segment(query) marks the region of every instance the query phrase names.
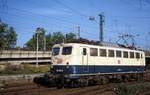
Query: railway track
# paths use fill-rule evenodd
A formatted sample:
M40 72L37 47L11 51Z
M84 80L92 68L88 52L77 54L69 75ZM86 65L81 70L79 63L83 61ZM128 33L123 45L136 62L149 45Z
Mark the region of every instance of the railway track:
M113 85L111 84L107 84L109 85L102 85L92 86L79 89L81 90L76 91L76 90L73 92L66 94L67 95L94 95L102 93L108 91L115 91L113 89Z
M54 87L50 88L45 87L36 85L37 84L32 83L28 83L26 84L22 84L14 86L15 85L8 86L4 88L1 88L0 91L0 95L99 95L101 92L101 94L109 91L110 92L114 93L114 95L116 94L116 91L114 89L116 86L116 84L112 83L104 85L88 86L89 87L77 88L68 88L58 89ZM128 83L125 85L131 85L136 83Z
M112 91L113 89L112 84L104 85L91 86L82 88L68 88L58 89L54 87L50 88L45 87L37 85L33 83L22 83L24 84L10 85L9 85L5 87L1 87L0 91L0 95L44 95L42 94L47 95L93 95L90 93L96 92L94 93L98 93L102 92L101 93L110 90L108 91Z
M112 93L109 95L118 95L116 94L117 92L117 85L121 83L112 83L104 85L88 86L89 87L77 88L68 88L58 89L54 87L49 88L41 86L39 86L33 83L26 83L28 84L22 83L24 84L17 84L16 86L14 85L10 85L6 87L1 88L0 91L0 95L108 95L104 93ZM150 95L150 92L148 91L146 92L142 92L135 94L138 95ZM122 83L127 86L138 84L137 82L131 82L127 83ZM145 82L145 84L149 83L148 85L150 84L149 82Z
M20 83L22 84L16 84L18 85L12 84L14 85L10 84L12 85L7 85L5 86L0 88L0 95L32 95L42 92L49 90L48 91L55 89L53 88L48 88L41 86L38 85L33 83L22 83L24 84Z

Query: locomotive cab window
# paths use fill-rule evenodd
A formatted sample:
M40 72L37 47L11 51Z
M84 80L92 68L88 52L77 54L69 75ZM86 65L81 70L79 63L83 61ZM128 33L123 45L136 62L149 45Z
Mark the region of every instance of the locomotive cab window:
M90 56L98 56L98 49L96 48L90 48Z
M110 57L114 57L114 50L108 50L108 56Z
M56 56L57 55L59 54L60 50L60 48L58 47L54 47L52 50L52 55Z
M116 50L116 57L122 57L122 52L118 50Z
M100 49L100 56L105 57L106 57L106 53L107 55L106 50L107 49Z
M128 53L129 52L125 51L124 50L123 55L124 58L128 58Z
M72 52L72 47L63 47L62 51L62 55L70 55Z

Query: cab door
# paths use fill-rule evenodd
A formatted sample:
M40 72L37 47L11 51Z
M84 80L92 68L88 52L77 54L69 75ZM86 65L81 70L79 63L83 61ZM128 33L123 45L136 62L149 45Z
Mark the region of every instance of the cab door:
M81 55L82 69L83 74L84 73L88 73L89 72L88 59L88 54L89 50L88 47L80 47Z

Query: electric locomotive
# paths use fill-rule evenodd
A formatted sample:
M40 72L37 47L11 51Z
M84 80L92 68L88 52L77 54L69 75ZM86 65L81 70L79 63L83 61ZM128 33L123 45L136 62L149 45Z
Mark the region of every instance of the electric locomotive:
M132 49L116 47L104 46L93 45L77 43L65 43L67 44L61 43L63 44L57 44L53 46L52 51L52 69L54 74L60 76L61 74L61 77L56 77L59 78L59 82L61 79L66 80L77 80L81 82L82 81L88 80L89 81L84 83L88 83L91 79L95 80L95 77L99 76L101 81L101 75L113 75L110 77L115 77L119 75L121 75L121 77L129 77L125 74L140 74L144 72L145 70L145 55L143 51ZM104 77L105 79L107 78L105 77Z
M53 46L52 51L52 55L51 59L52 61L51 72L50 74L46 74L42 80L46 82L46 84L50 84L54 83L58 88L60 88L64 86L69 86L74 87L91 85L96 84L105 84L113 80L125 81L129 81L133 79L137 80L143 78L143 75L145 71L145 55L143 51L135 49L131 49L123 47L101 46L97 45L93 45L77 43L64 43L60 44L57 44Z

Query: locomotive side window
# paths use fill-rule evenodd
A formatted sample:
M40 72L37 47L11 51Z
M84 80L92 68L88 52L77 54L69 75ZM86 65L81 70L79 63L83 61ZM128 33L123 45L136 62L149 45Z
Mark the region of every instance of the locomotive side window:
M129 52L125 51L124 50L123 55L124 58L128 58L128 53Z
M60 48L58 47L56 47L52 49L52 55L56 56L57 55L59 54Z
M63 47L62 51L62 55L70 55L72 52L72 47Z
M140 58L140 53L136 53L136 58Z
M116 50L116 57L122 57L122 52L118 50Z
M86 55L87 53L86 48L83 48L83 55Z
M107 55L106 50L107 49L100 49L100 56L105 57L106 57L106 53Z
M130 58L134 58L134 52L130 52Z
M114 57L114 50L108 50L108 56L110 57Z
M96 48L90 48L90 56L98 56L98 49Z

